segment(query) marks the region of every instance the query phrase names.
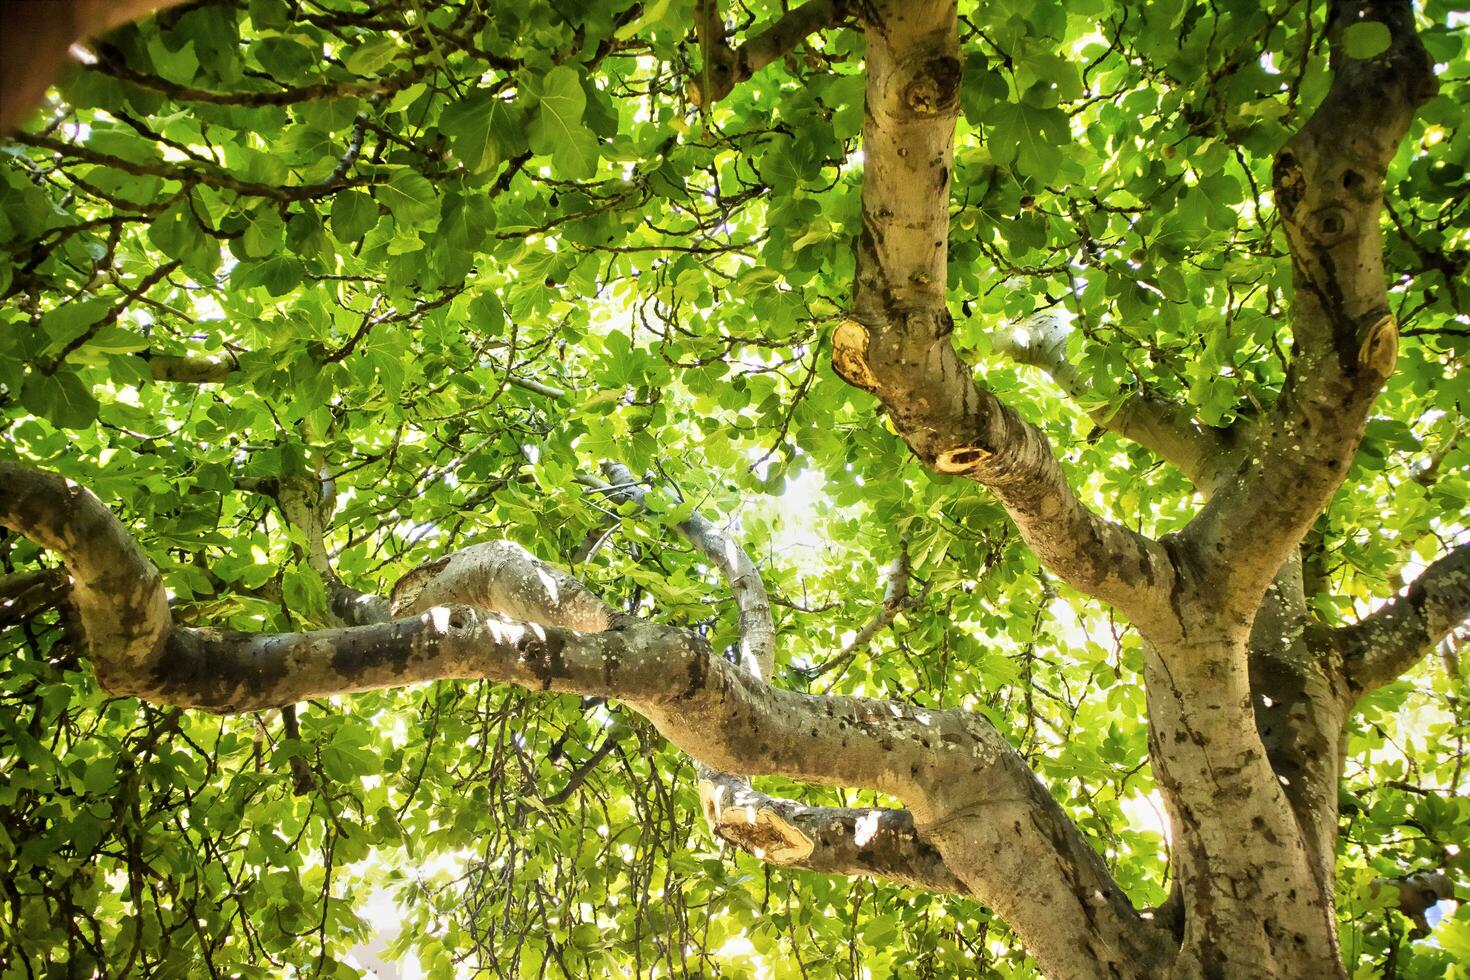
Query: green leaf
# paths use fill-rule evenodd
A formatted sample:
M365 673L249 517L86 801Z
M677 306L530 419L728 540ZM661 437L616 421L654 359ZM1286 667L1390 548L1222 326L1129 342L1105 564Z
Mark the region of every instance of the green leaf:
M1385 24L1377 21L1360 21L1345 28L1342 35L1343 47L1350 58L1365 60L1374 58L1388 50L1391 45L1392 37L1390 30Z
M148 236L152 243L167 256L181 260L187 270L212 274L221 262L219 245L200 225L187 196L174 203L156 218L149 227Z
M285 229L285 224L275 206L266 205L256 209L248 216L248 223L242 233L241 248L244 256L254 258L270 255L279 248Z
M295 614L316 622L323 622L327 615L327 599L324 585L319 574L312 569L303 565L286 569L282 576L282 593L288 607Z
M378 197L392 214L396 222L409 226L422 222L438 214L439 209L433 186L427 178L412 170L400 170L385 184L378 187Z
M259 262L243 262L231 273L230 280L232 287L239 289L262 287L273 297L283 296L295 289L302 282L304 271L301 261L293 256L285 255L276 255Z
M550 156L560 176L571 180L590 178L595 173L598 156L598 145L595 135L583 124L585 97L578 71L563 64L552 69L540 80L539 101L529 134L530 148L536 153Z
M354 190L346 190L337 193L333 199L330 215L330 223L334 236L343 244L353 244L359 241L377 224L379 217L378 205L369 194Z
M44 314L39 321L40 331L46 342L45 351L56 351L86 332L88 328L103 318L110 308L110 303L102 299L95 298L78 302L66 303Z
M478 90L446 108L440 120L440 129L450 138L455 156L461 159L469 172L477 174L494 169L501 161L514 152L517 142L516 125L510 104L487 90Z
M385 35L375 38L357 46L345 57L345 64L348 70L357 75L371 75L391 62L396 54L402 49L401 43L393 37Z
M503 333L506 321L505 312L499 297L493 292L486 290L472 300L468 309L468 327L478 336L491 337L498 336Z
M97 417L99 406L97 401L75 373L63 370L50 375L34 370L26 377L21 392L21 401L30 409L62 429L81 429L91 426Z
M1042 178L1052 177L1061 161L1063 149L1070 141L1069 121L1065 112L1054 108L1038 108L1026 103L1003 102L992 106L987 116L987 130L992 157L998 163L1013 167L1021 175Z

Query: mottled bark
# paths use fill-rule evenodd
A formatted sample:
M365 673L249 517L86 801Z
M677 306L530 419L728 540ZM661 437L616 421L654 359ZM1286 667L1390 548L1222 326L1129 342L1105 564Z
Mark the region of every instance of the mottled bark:
M1386 171L1418 108L1436 89L1429 59L1414 30L1412 5L1406 0L1339 0L1331 4L1329 21L1334 79L1326 98L1298 134L1277 154L1273 174L1275 200L1290 248L1293 274L1291 319L1293 350L1286 385L1232 482L1208 503L1186 533L1216 596L1237 624L1247 628L1264 591L1344 480L1362 436L1371 404L1395 365L1398 327L1388 303L1380 227ZM1389 28L1393 42L1386 52L1368 61L1351 58L1340 41L1343 29L1361 21L1379 21Z
M1299 558L1293 557L1282 569L1268 591L1252 629L1249 644L1249 669L1255 724L1272 767L1295 814L1310 861L1327 891L1332 887L1338 820L1338 789L1344 759L1343 728L1349 707L1339 669L1339 660L1327 649L1327 632L1317 625L1308 612Z
M292 634L245 634L174 626L155 570L118 521L91 495L54 475L3 462L0 466L0 523L58 552L74 581L73 598L82 610L86 649L105 688L160 703L224 713L261 710L315 698L444 679L495 679L531 689L617 698L649 719L670 741L713 770L706 806L728 840L779 863L825 871L888 877L903 883L980 897L1026 934L1033 952L1055 975L1084 977L1110 969L1124 976L1149 976L1162 961L1164 936L1133 910L1098 857L1013 748L982 716L862 698L807 695L775 688L743 665L730 664L693 632L615 613L567 574L504 542L482 544L417 569L396 592L399 620ZM811 808L766 796L721 773L734 771L885 792L906 804L908 811Z
M1393 367L1396 331L1386 303L1378 222L1386 167L1433 82L1407 2L1337 2L1331 16L1334 82L1322 106L1278 157L1274 189L1292 252L1294 357L1285 392L1260 427L1226 434L1198 426L1187 414L1141 394L1095 419L1179 467L1209 499L1185 532L1156 542L1122 528L1080 505L1040 433L978 383L948 341L952 323L945 302L948 197L958 72L952 6L881 5L869 14L863 218L851 312L833 333L833 365L843 378L880 398L904 442L935 472L968 475L994 492L1040 559L1070 584L1121 609L1146 637L1152 762L1173 818L1182 915L1172 973L1181 976L1333 975L1340 973L1331 885L1342 723L1349 706L1337 660L1308 622L1296 548L1345 475L1375 395ZM1085 396L1085 387L1066 361L1055 330L1031 323L1023 335L1002 336L996 352L1046 369L1069 394ZM1370 61L1354 61L1340 49L1342 28L1363 19L1386 23L1394 40L1388 52ZM1422 600L1395 621L1414 620L1430 604L1437 624L1453 603ZM1022 921L1011 921L1029 945L1033 940Z
M161 654L171 630L171 616L161 576L127 531L91 492L53 474L33 470L0 459L0 524L61 555L65 560L85 645L106 655L93 659L100 683L117 694L145 695L148 677Z
M961 67L954 4L857 4L868 40L861 233L851 308L832 333L833 366L846 380L878 397L907 446L935 473L968 477L993 492L1044 564L1074 587L1120 608L1145 636L1151 760L1173 822L1177 912L1151 923L1130 906L1094 851L1020 757L982 717L870 699L799 694L774 687L775 633L760 573L734 539L696 513L678 529L724 578L740 609L740 663L732 665L691 632L617 613L571 575L508 542L485 542L419 568L398 583L391 604L336 582L323 541L331 509L312 483L276 483L269 489L309 543L300 557L327 581L332 612L344 628L272 636L184 628L173 622L157 570L95 497L56 476L0 462L0 521L63 557L88 653L104 688L168 704L230 713L428 680L474 678L623 700L698 762L705 814L719 837L776 865L871 876L982 900L1007 922L1048 975L1062 977L1341 976L1331 895L1344 719L1356 698L1405 671L1470 614L1470 551L1462 545L1359 625L1330 633L1309 617L1298 547L1347 472L1377 391L1393 369L1397 333L1384 288L1379 220L1386 167L1434 82L1406 0L1334 0L1329 24L1334 82L1323 104L1277 157L1273 187L1293 261L1292 364L1282 395L1259 425L1230 434L1199 425L1181 408L1140 392L1093 420L1177 466L1209 500L1183 533L1152 541L1083 506L1041 433L985 388L953 349L946 293L950 180ZM715 3L699 5L710 100L846 12L846 4L812 0L738 48L727 44ZM767 796L730 771L879 791L901 800L906 810L822 808ZM997 352L1047 371L1074 398L1088 394L1051 329L1040 323L998 339ZM242 368L237 356L148 358L155 380L199 384L224 381ZM1342 28L1363 19L1387 24L1393 44L1382 56L1359 62L1339 49ZM629 472L586 484L620 501L643 499ZM562 389L510 377L539 396L562 398Z
M1292 253L1294 354L1285 388L1238 467L1181 535L1168 541L1178 576L1171 594L1184 634L1179 642L1155 639L1147 664L1152 761L1176 824L1175 862L1183 897L1183 940L1175 971L1182 975L1341 976L1331 877L1343 719L1349 706L1337 660L1310 628L1297 547L1347 473L1374 398L1393 367L1397 329L1387 306L1379 226L1385 170L1433 81L1406 2L1332 4L1333 84L1323 104L1276 158L1274 191ZM1363 19L1385 22L1394 38L1389 51L1372 61L1351 60L1341 48L1341 31Z
M1470 544L1462 544L1430 565L1402 594L1391 600L1357 624L1338 631L1330 638L1335 651L1342 658L1346 681L1356 698L1372 691L1403 674L1456 629L1465 629L1470 618Z
M961 75L954 4L884 4L869 12L862 201L863 230L857 246L857 272L849 315L832 332L833 368L848 382L873 393L883 402L896 429L916 456L935 472L972 478L996 494L1037 556L1073 587L1115 604L1137 622L1166 630L1171 613L1163 600L1173 571L1161 545L1087 509L1068 483L1043 434L978 383L949 340L954 324L946 304L949 197Z

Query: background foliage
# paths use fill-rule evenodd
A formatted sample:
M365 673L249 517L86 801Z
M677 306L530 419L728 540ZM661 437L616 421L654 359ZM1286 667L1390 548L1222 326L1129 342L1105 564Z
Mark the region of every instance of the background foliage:
M338 502L329 543L344 580L377 591L419 562L485 537L508 537L583 574L612 601L734 641L734 604L669 528L694 506L733 520L778 598L783 685L974 707L1008 733L1103 852L1136 903L1163 900L1168 849L1149 774L1138 641L1128 627L1048 578L983 493L912 464L869 398L832 375L823 340L847 294L858 218L863 79L860 35L832 30L707 108L690 100L700 74L691 0L420 3L415 0L230 0L189 4L101 40L23 133L0 149L0 421L7 450L88 485L132 527L167 577L180 621L262 630L317 627L326 617L322 584L256 480L331 476ZM398 939L431 973L755 976L1030 975L1004 927L974 903L781 870L718 852L699 823L691 769L640 720L616 707L456 683L358 696L222 720L106 697L61 637L64 608L8 627L0 651L0 960L5 976L356 974L344 958L376 929L361 917L375 892L398 902ZM1083 495L1151 535L1178 528L1196 503L1183 479L1083 414L1141 388L1184 399L1210 425L1261 410L1283 381L1289 263L1269 196L1271 156L1326 88L1323 10L1310 2L962 2L965 71L950 249L957 336L995 391L1045 429ZM1470 348L1470 94L1466 12L1429 0L1419 13L1442 83L1393 166L1384 228L1403 353L1348 480L1313 534L1313 606L1326 624L1348 621L1463 532L1470 491L1466 361ZM1470 912L1457 911L1424 943L1370 889L1372 878L1441 868L1465 890L1467 681L1449 653L1373 696L1350 723L1339 893L1345 951L1363 974L1439 977L1470 952ZM1084 406L990 351L993 330L1047 308L1071 318L1069 349L1092 393ZM616 514L574 480L612 458L657 481L651 515ZM907 547L914 599L868 649L838 654L880 606L882 570ZM156 383L166 357L213 356L223 384ZM0 542L3 573L48 561L14 538ZM726 5L738 32L780 13L775 4Z

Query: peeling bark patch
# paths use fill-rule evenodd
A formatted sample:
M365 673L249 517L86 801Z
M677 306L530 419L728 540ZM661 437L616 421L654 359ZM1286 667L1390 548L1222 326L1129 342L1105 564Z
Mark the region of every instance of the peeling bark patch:
M832 360L834 371L850 384L870 392L878 389L878 383L867 363L868 330L860 323L851 318L842 320L833 332L832 341Z
M980 447L966 447L942 451L935 459L934 468L939 472L949 474L958 474L972 471L990 457L991 453Z
M411 606L417 597L434 577L447 566L453 556L449 555L421 565L411 570L398 580L392 590L390 597L390 609L394 615Z
M1387 378L1392 372L1396 362L1398 342L1398 323L1393 313L1386 313L1369 327L1359 348L1358 355L1358 364L1375 372L1382 378Z
M778 864L785 864L805 860L814 850L814 841L772 809L737 805L725 808L718 818L718 833L721 838L741 849L769 859Z

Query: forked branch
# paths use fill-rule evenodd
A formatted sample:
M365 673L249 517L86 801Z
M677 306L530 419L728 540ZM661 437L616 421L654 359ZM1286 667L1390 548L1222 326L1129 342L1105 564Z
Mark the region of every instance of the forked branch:
M442 679L492 679L532 689L618 698L649 719L673 744L716 770L769 774L821 785L866 788L894 795L910 807L902 811L833 811L772 799L739 785L718 803L717 821L754 850L760 836L794 866L883 876L945 890L965 889L1019 920L1041 908L1056 940L1037 947L1064 973L1083 975L1080 964L1154 957L1165 939L1138 917L1089 845L1014 750L983 717L956 710L930 711L890 701L800 694L775 688L720 656L696 633L614 613L571 577L506 542L487 544L430 564L396 590L395 621L291 634L244 634L174 626L159 574L117 520L91 494L50 473L0 462L0 523L58 552L73 578L88 651L104 687L160 703L219 712L259 710L316 698ZM738 829L725 804L766 813ZM1063 954L1085 944L1085 953L1069 966Z
M1274 197L1291 252L1293 355L1284 387L1247 458L1231 482L1211 499L1184 534L1203 563L1204 594L1215 595L1246 626L1267 586L1345 478L1361 440L1371 405L1396 364L1398 326L1388 302L1380 227L1386 172L1419 106L1433 95L1436 85L1430 59L1416 33L1410 0L1333 0L1328 20L1334 81L1314 115L1277 155L1273 171ZM1343 38L1348 28L1373 22L1383 25L1391 39L1388 49L1368 58L1354 58Z
M1059 388L1082 407L1095 424L1152 452L1176 468L1202 492L1211 492L1229 448L1226 432L1200 424L1185 406L1144 391L1132 392L1117 405L1102 405L1066 354L1068 327L1056 314L1043 313L993 333L992 350L1019 364L1035 367L1046 373Z

